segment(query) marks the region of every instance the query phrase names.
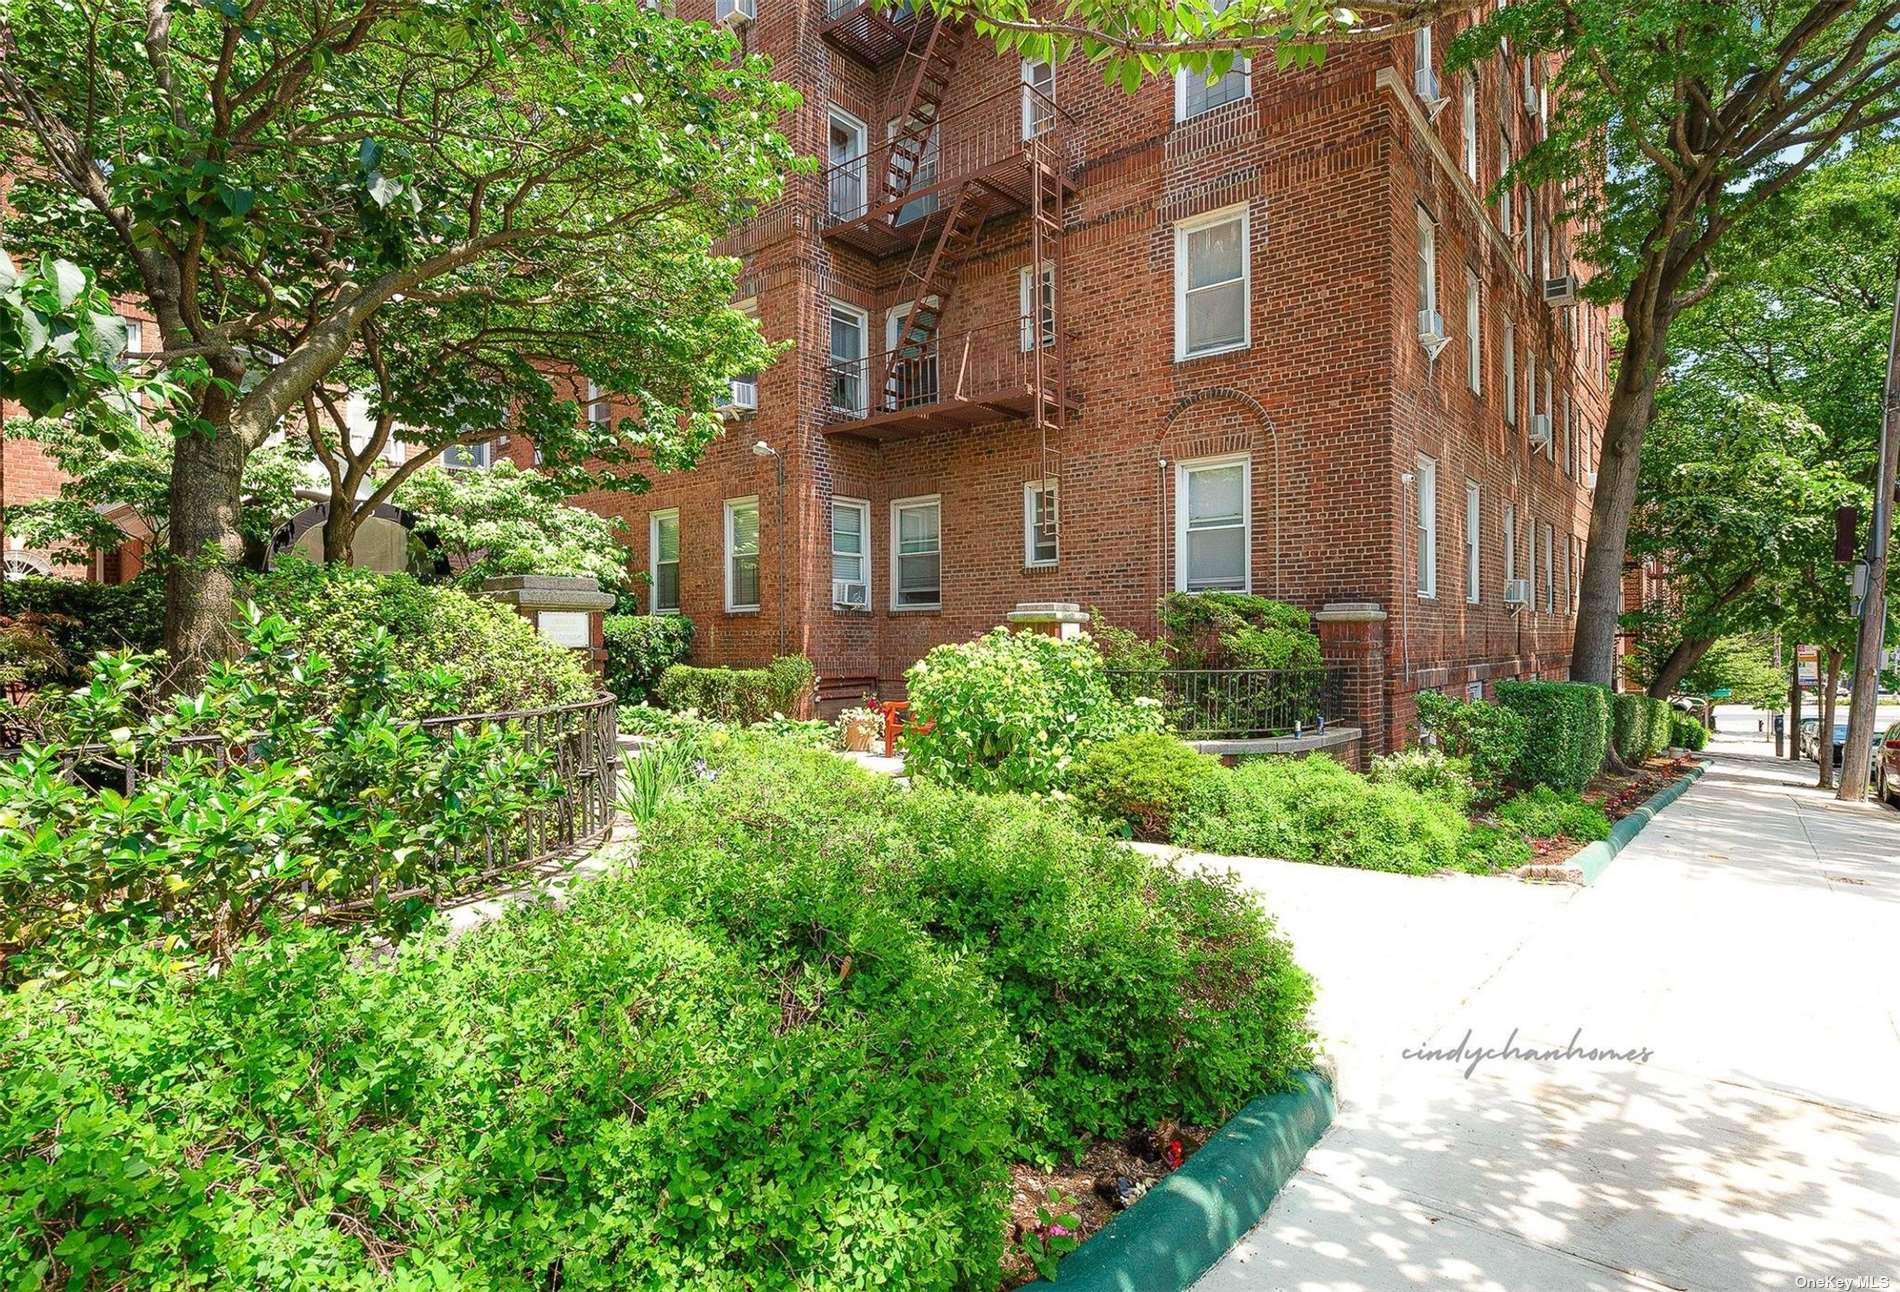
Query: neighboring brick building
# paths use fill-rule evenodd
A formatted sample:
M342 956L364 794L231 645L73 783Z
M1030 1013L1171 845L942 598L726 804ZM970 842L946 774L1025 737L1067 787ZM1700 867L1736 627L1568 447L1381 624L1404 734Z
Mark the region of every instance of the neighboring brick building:
M904 669L931 646L988 630L1021 601L1080 602L1119 624L1151 630L1158 596L1184 585L1245 587L1320 612L1331 658L1365 660L1362 713L1376 745L1404 738L1415 691L1565 673L1606 394L1607 320L1594 306L1546 304L1545 283L1570 261L1552 195L1519 189L1502 204L1484 200L1506 147L1522 152L1539 130L1545 70L1515 59L1433 87L1431 34L1335 54L1319 72L1232 74L1222 86L1148 84L1129 97L1085 64L1024 67L975 38L907 17L894 24L847 0L763 1L743 37L806 96L788 127L799 150L831 160L730 242L746 264L741 294L768 334L797 348L745 389L729 433L691 474L657 479L650 494L585 499L629 520L637 561L698 626L696 654L707 662L759 661L782 648L810 654L832 699L899 692ZM1051 274L1040 328L1028 318L1036 244ZM1438 354L1421 341L1421 290L1436 297ZM900 337L897 321L918 297L942 302ZM1054 525L1035 508L1040 481L1059 483ZM759 440L779 455L786 474L783 515L772 460L752 450ZM1530 605L1506 606L1511 577L1531 581ZM1467 557L1467 498L1476 499L1475 556ZM1532 448L1533 411L1550 433Z
M629 520L637 561L698 626L697 655L707 662L759 661L782 648L810 654L834 699L900 691L903 670L931 646L988 630L1021 601L1080 602L1119 624L1152 630L1157 597L1183 585L1244 587L1319 611L1331 659L1362 661L1360 713L1376 745L1404 739L1415 691L1565 673L1606 394L1607 325L1598 308L1547 304L1544 283L1569 265L1553 195L1519 189L1501 204L1484 200L1506 147L1521 153L1539 130L1545 70L1515 59L1433 88L1431 34L1335 54L1319 72L1232 74L1222 86L1148 84L1129 97L1083 63L1025 67L926 19L887 20L848 0L763 1L743 37L806 96L788 127L798 149L831 162L730 242L746 262L742 295L771 335L797 347L744 391L730 432L691 474L657 479L650 494L585 500ZM1053 272L1040 327L1029 320L1034 243ZM1421 290L1435 295L1440 353L1421 342ZM1038 524L1035 489L1058 482L1058 521ZM896 321L918 297L942 302L901 337ZM1506 606L1506 578L1530 580L1530 605ZM786 468L782 514L772 460L752 451L761 440ZM1467 498L1476 499L1475 556L1467 556ZM1471 356L1467 318L1475 306L1480 344ZM1038 386L1033 333L1048 342ZM1533 410L1550 434L1533 449Z

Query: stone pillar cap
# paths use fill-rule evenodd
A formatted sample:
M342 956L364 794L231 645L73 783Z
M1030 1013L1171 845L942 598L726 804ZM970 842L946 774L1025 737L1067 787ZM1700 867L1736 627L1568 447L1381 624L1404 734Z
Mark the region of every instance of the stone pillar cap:
M1315 621L1323 623L1338 622L1375 622L1387 619L1387 613L1378 602L1364 601L1360 602L1329 602L1314 614Z
M597 580L587 576L562 576L529 574L496 576L483 580L481 594L512 604L529 608L605 611L614 606L616 598L600 590Z
M1022 602L1005 616L1010 623L1087 623L1091 617L1076 603L1048 602Z

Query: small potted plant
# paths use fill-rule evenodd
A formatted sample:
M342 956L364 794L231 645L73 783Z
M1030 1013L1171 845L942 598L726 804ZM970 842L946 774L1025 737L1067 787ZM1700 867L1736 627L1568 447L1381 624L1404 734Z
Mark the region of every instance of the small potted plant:
M879 735L882 723L882 715L877 709L863 704L842 711L838 719L843 749L849 752L869 752Z

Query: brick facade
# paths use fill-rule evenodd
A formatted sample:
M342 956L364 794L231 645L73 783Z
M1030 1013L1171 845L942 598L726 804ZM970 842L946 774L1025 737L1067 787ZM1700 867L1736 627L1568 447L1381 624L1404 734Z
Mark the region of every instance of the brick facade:
M758 379L758 411L738 417L692 473L659 478L649 494L589 496L585 504L627 518L638 570L647 568L650 513L679 511L681 608L697 625L696 655L704 662L757 662L779 649L778 578L788 587L783 647L811 655L833 698L900 693L903 670L931 646L989 630L1019 601L1076 601L1123 625L1152 630L1156 599L1175 585L1175 463L1238 454L1251 466L1251 589L1317 610L1331 603L1374 603L1386 613L1376 630L1329 628L1329 656L1363 658L1357 689L1374 748L1404 740L1417 690L1565 673L1606 394L1607 318L1595 307L1545 305L1540 280L1549 195L1515 192L1515 243L1485 193L1499 171L1501 113L1520 154L1538 126L1525 107L1522 60L1483 68L1475 89L1478 183L1463 173L1463 86L1447 76L1437 117L1414 92L1415 41L1338 53L1319 72L1257 75L1247 97L1178 123L1173 86L1151 83L1129 97L1080 62L1056 69L1055 100L1077 122L1081 154L1067 206L1057 310L1076 405L1060 438L1060 560L1046 568L1025 566L1023 484L1041 477L1040 437L1028 416L877 441L841 433L827 411L828 300L840 299L869 313L872 350L883 348L883 314L902 299L907 253L876 260L822 235L823 188L807 178L732 241L745 263L743 288L769 337L793 339L796 349ZM1206 358L1175 360L1176 222L1237 205L1249 216L1248 346ZM766 2L746 35L806 97L786 126L801 152L824 156L828 104L873 123L894 85L815 34L824 6ZM1019 272L1029 264L1026 216L988 223L948 298L944 334L1019 318ZM891 500L923 495L941 499L941 610L891 609ZM833 497L867 500L872 531L869 610L832 608L828 519ZM723 502L760 499L760 610L723 609ZM1018 83L1019 66L970 41L942 110L947 115ZM1422 453L1436 460L1436 596L1416 586L1417 518L1406 481ZM1434 225L1436 298L1450 342L1434 361L1418 341L1419 211ZM1505 607L1505 504L1517 514L1516 576L1537 575L1532 607ZM1478 599L1468 601L1463 538L1467 481L1479 486ZM1465 274L1480 283L1480 391L1467 385ZM1551 414L1551 447L1530 449L1525 353L1535 355L1538 411ZM1513 321L1516 413L1506 424L1503 319ZM772 462L751 452L758 439L775 448L787 466L783 515ZM1537 206L1536 262L1527 264L1524 212ZM1552 239L1552 274L1567 261L1562 233ZM1547 607L1544 525L1551 553Z

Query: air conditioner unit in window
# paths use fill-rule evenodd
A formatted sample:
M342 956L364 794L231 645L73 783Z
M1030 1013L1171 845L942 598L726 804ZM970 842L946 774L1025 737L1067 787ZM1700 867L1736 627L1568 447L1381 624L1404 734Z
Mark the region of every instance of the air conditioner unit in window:
M1420 344L1426 351L1430 359L1434 360L1448 343L1442 316L1438 312L1430 310L1420 310L1418 316L1419 336Z
M1582 483L1585 489L1592 491L1596 488L1598 479L1598 473L1593 470L1587 470L1582 473Z
M1438 78L1434 70L1429 67L1421 67L1415 70L1414 83L1415 93L1425 107L1430 118L1435 119L1448 103L1448 98L1442 95Z
M1534 84L1524 84L1523 104L1525 111L1533 115L1538 115L1540 111L1540 97L1537 89Z
M868 609L868 583L860 580L832 580L832 600L834 608L861 609Z
M1544 299L1547 304L1560 305L1574 304L1578 285L1575 274L1567 272L1559 276L1547 278L1544 283Z
M716 0L716 19L736 27L746 25L755 21L757 16L756 0Z
M735 411L748 411L757 410L758 404L757 377L736 377L731 379L729 396L721 406L722 410Z
M1505 580L1504 599L1506 604L1520 606L1529 604L1531 595L1530 580L1521 578Z
M1549 415L1539 413L1531 417L1528 431L1530 448L1534 451L1548 448L1551 443L1551 428Z

